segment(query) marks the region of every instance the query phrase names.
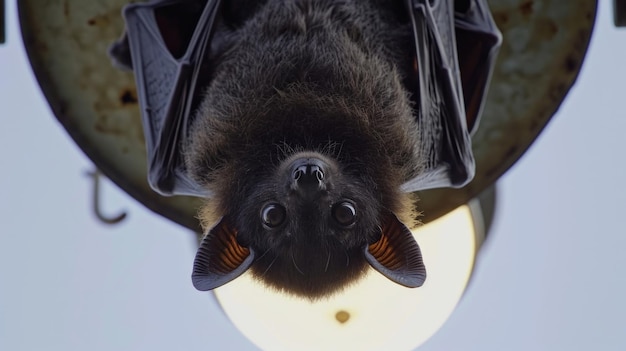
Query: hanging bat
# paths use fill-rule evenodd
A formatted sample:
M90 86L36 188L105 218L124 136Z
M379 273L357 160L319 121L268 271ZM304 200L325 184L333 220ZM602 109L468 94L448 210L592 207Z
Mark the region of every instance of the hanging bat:
M154 190L165 195L184 194L208 198L199 216L207 231L194 260L192 284L199 290L213 290L249 270L259 281L278 290L314 300L334 293L358 279L370 266L397 284L419 288L427 277L419 247L409 229L416 221L412 192L437 187L461 187L472 179L474 172L470 133L476 126L501 37L483 0L452 1L412 0L265 0L161 0L127 6L124 13L128 33L109 51L118 65L134 69L138 89L149 162L149 181Z

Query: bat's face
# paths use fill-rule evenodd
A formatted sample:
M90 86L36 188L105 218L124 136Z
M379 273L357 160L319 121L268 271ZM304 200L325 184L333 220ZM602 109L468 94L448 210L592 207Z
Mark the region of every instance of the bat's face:
M381 235L377 232L379 205L372 188L368 188L359 178L346 174L334 160L317 153L299 153L282 162L266 186L256 188L254 193L244 205L239 216L247 230L241 230L238 238L242 245L253 247L260 256L252 265L252 270L258 277L281 290L285 286L299 294L318 295L332 290L334 286L340 286L360 275L366 266L363 249L367 244L375 242Z
M410 286L422 285L425 274L419 249L410 232L393 214L382 208L374 183L354 169L342 165L333 158L316 152L299 152L283 160L269 172L259 172L258 177L247 177L252 184L238 187L249 193L239 197L243 200L235 205L237 211L224 217L209 233L201 245L194 269L194 280L196 287L208 289L232 279L249 268L258 279L276 289L313 299L330 294L339 290L362 275L368 267L368 263L391 279Z

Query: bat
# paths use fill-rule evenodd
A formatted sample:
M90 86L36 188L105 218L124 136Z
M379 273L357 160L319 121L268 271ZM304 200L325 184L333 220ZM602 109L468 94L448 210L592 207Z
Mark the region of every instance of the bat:
M192 283L200 291L215 289L249 270L262 283L277 290L313 300L334 294L362 277L370 266L392 281L408 287L420 287L426 280L426 270L419 247L409 230L419 218L414 210L414 191L438 187L462 187L472 179L475 169L470 136L477 125L501 38L484 0L449 1L417 0L264 0L159 0L125 6L126 34L109 49L115 64L134 70L148 155L148 181L154 190L164 195L188 195L205 197L207 202L198 215L206 231L193 264Z

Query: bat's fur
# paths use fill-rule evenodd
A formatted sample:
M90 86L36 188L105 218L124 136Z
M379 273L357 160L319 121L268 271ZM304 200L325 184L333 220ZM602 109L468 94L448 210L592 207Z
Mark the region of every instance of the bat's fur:
M402 1L376 0L268 0L261 1L226 1L209 58L211 64L210 81L190 129L190 142L186 149L186 165L194 178L214 194L200 216L207 229L223 216L228 216L237 229L239 241L256 249L261 257L252 265L252 271L268 285L300 295L318 297L336 291L362 273L366 266L361 250L362 246L376 238L380 218L385 212L395 213L410 227L415 219L411 198L399 191L401 184L419 173L423 166L410 95L406 89L412 67L413 48L410 26ZM349 231L337 229L328 223L328 215L324 213L303 216L303 208L288 209L289 223L277 233L263 230L259 216L260 207L269 201L287 203L281 171L286 161L303 152L311 152L333 163L333 186L328 201L349 197L357 204L358 224ZM280 236L291 234L299 238L298 244L282 246ZM325 204L319 204L320 211L324 212ZM238 12L237 5L247 11Z

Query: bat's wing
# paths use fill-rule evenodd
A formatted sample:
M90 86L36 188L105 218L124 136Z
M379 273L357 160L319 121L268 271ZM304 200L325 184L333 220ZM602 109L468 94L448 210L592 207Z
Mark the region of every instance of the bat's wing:
M411 21L413 26L416 52L415 68L417 77L414 93L416 118L418 122L421 140L421 151L427 162L426 169L416 177L403 185L403 191L415 191L441 187L462 187L474 177L474 161L470 136L470 130L475 127L479 116L501 38L484 0L449 0L443 1L421 0L407 0Z
M476 126L501 37L483 0L406 0L414 30L416 53L416 86L412 87L416 100L416 113L421 133L422 151L428 163L424 173L404 184L403 191L413 191L447 186L460 187L470 181L474 173L474 162L471 149L470 130ZM154 0L148 3L130 4L124 9L131 60L127 51L115 52L126 45L115 46L111 52L119 64L127 67L132 65L138 90L148 158L148 180L153 189L164 195L180 194L206 196L205 191L188 176L180 150L189 125L191 112L198 102L196 87L203 84L197 80L211 39L213 25L221 0Z
M485 0L472 1L456 1L461 4L461 8L455 9L455 28L457 52L460 69L467 123L470 132L474 132L478 124L489 83L500 45L502 41L502 36L495 24Z
M191 112L197 103L196 94L199 73L209 42L216 13L220 4L219 0L200 1L194 0L159 0L146 3L132 4L125 7L124 12L131 57L137 85L148 158L148 180L154 190L164 195L180 194L200 196L206 195L199 185L188 177L180 148L184 145L182 141L187 135Z

